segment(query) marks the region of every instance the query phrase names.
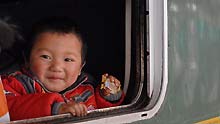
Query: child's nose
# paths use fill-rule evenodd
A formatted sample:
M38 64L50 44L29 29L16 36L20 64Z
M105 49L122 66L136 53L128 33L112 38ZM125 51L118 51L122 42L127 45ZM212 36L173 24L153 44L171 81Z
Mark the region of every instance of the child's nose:
M50 70L55 72L59 72L62 71L63 63L61 61L57 60L53 60L52 62L51 60Z

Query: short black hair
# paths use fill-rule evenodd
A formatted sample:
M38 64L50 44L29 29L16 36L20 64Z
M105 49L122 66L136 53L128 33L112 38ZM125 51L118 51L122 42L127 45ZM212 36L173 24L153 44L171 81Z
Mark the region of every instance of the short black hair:
M26 57L26 58L29 61L31 50L33 46L35 43L37 37L41 34L47 32L64 34L68 34L71 33L77 36L82 45L81 52L82 65L85 61L87 52L87 45L85 41L84 41L78 25L74 22L74 20L69 17L65 16L50 16L52 17L48 17L36 22L36 23L33 24L30 32L27 37L27 41L28 43L27 48L25 53Z

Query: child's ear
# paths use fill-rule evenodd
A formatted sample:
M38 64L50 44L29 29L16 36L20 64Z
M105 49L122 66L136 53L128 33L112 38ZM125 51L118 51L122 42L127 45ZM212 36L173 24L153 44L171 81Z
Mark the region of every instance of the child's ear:
M86 63L86 61L84 61L81 67L79 75L80 75L82 70Z
M86 62L85 60L82 65L81 69L85 66Z

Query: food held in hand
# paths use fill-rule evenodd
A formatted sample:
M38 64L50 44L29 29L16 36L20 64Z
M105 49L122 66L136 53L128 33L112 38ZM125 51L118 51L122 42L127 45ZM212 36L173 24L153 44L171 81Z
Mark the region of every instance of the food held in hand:
M119 92L120 90L120 85L118 86L116 86L115 82L112 82L109 78L104 75L102 77L102 81L101 88L99 88L103 91L103 95L107 96L105 95L115 94Z

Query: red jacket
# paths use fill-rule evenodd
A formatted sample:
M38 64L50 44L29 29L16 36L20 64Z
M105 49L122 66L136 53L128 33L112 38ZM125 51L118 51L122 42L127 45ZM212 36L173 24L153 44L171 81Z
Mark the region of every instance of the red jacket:
M120 99L116 102L112 103L104 99L99 92L99 87L96 87L96 90L94 90L94 82L90 80L88 75L84 73L79 77L75 83L69 87L59 93L52 93L46 92L46 89L41 85L40 81L34 79L21 72L16 72L9 75L2 75L2 80L8 105L11 121L16 120L32 118L47 116L58 114L58 110L59 106L64 102L74 98L78 100L82 100L82 98L88 97L83 101L89 110L93 109L102 108L120 105L124 98L124 94L122 94Z

